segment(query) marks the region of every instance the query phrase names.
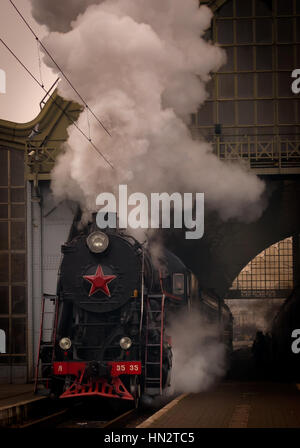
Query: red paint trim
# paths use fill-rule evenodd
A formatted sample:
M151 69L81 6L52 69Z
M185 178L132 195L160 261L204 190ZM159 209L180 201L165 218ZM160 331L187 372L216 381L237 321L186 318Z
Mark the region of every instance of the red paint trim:
M177 300L181 300L182 302L183 298L182 297L173 295L174 294L171 294L164 290L163 285L161 273L159 270L160 283L161 291L164 296L165 294L165 297L171 298Z
M91 380L86 384L82 384L82 376L79 381L80 382L75 381L59 398L66 398L82 396L96 396L94 395L102 396L108 398L116 398L126 400L134 400L133 396L129 393L123 383L119 377L113 377L109 383L106 378L100 378L96 380Z
M52 363L54 362L55 354L55 352L54 345L56 341L56 337L58 321L58 315L59 301L58 297L56 297L55 302L55 311L54 322L54 326L52 334L52 341L53 345L52 358Z
M79 372L80 372L84 371L87 365L86 362L72 362L62 361L60 362L54 362L53 365L53 374L56 375L73 375L78 376Z
M142 366L141 361L110 361L106 364L111 367L111 377L117 377L121 375L141 375L142 371ZM77 376L87 368L87 362L67 361L56 362L53 363L53 375L73 375Z
M141 375L142 371L142 366L140 361L120 361L118 362L108 362L108 365L112 366L111 367L111 376L114 377L125 374L128 375Z
M165 291L163 291L163 293L166 297L171 298L173 299L182 301L183 299L182 297L176 296L169 293Z

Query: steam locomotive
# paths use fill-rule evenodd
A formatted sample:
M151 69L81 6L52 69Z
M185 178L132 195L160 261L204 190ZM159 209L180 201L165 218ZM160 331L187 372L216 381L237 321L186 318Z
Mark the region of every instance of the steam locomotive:
M165 249L158 268L148 248L119 230L99 230L95 221L78 231L78 216L72 226L68 240L62 247L62 258L58 279L57 296L51 298L55 308L52 340L44 343L42 325L36 376L36 391L43 382L51 396L62 398L92 396L96 395L110 399L129 400L137 406L142 395L162 395L169 385L172 363L172 344L168 329L169 321L174 318L180 319L181 312L190 309L193 301L201 308L201 312L214 322L218 321L222 324L224 341L229 347L232 340L232 316L227 306L211 295L203 294L200 299L197 279L174 254Z

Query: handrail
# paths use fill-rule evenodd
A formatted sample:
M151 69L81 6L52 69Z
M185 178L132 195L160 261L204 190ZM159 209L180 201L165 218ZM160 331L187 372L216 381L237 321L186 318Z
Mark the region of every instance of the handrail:
M292 168L298 168L300 173L300 136L290 137L275 135L270 136L270 138L260 138L263 136L251 136L238 136L234 139L225 140L218 136L211 143L215 154L222 160L236 160L241 159L249 161L249 167L255 169L260 168L262 169L277 168L278 170Z
M50 92L52 91L57 84L60 79L59 77L58 77L48 90L45 95L42 99L39 104L40 105L40 109L41 111L46 103L47 103ZM44 100L48 99L47 100L47 101Z
M250 169L259 174L279 174L283 173L300 174L300 135L290 136L279 135L259 136L246 135L242 136L231 137L227 140L228 136L216 136L211 143L214 152L219 159L226 161L235 161L242 160L247 163ZM49 139L45 145L42 139L35 139L26 143L25 158L25 162L27 169L27 177L29 180L36 179L44 180L50 178L50 173L56 162L56 158L60 152L65 140L62 138Z

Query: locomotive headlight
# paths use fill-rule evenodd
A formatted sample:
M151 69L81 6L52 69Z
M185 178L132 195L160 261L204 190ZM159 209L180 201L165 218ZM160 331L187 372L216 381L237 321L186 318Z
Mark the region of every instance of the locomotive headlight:
M69 350L71 347L72 343L70 339L71 338L65 337L63 338L59 341L59 345L62 350Z
M123 350L127 350L131 347L132 343L132 340L128 337L122 337L120 341L120 345Z
M104 233L99 231L98 231L91 233L87 238L87 244L91 252L96 253L100 253L104 252L107 248L109 244L109 240L108 236Z

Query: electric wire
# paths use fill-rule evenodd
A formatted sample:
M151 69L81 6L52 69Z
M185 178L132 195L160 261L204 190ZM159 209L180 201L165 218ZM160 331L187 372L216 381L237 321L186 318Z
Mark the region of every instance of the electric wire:
M84 137L97 152L106 162L113 170L115 168L107 158L97 147L93 142L86 134L78 125L66 112L59 104L56 100L51 93L49 93L43 85L33 74L18 57L4 41L0 36L0 41L4 46L17 61L24 69L37 84L43 89L47 96L51 98L53 102L61 111L71 122Z
M101 121L96 115L90 108L87 103L82 96L69 79L62 69L56 62L53 57L47 49L43 44L28 22L17 7L16 6L12 0L9 0L9 1L23 21L43 49L60 72L64 78L68 83L81 100L86 108L87 108L100 125L111 138L111 135L109 131Z
M40 45L38 40L36 40L37 46L38 58L38 62L40 78L41 83L44 88L44 85L42 73L42 64L40 50Z

